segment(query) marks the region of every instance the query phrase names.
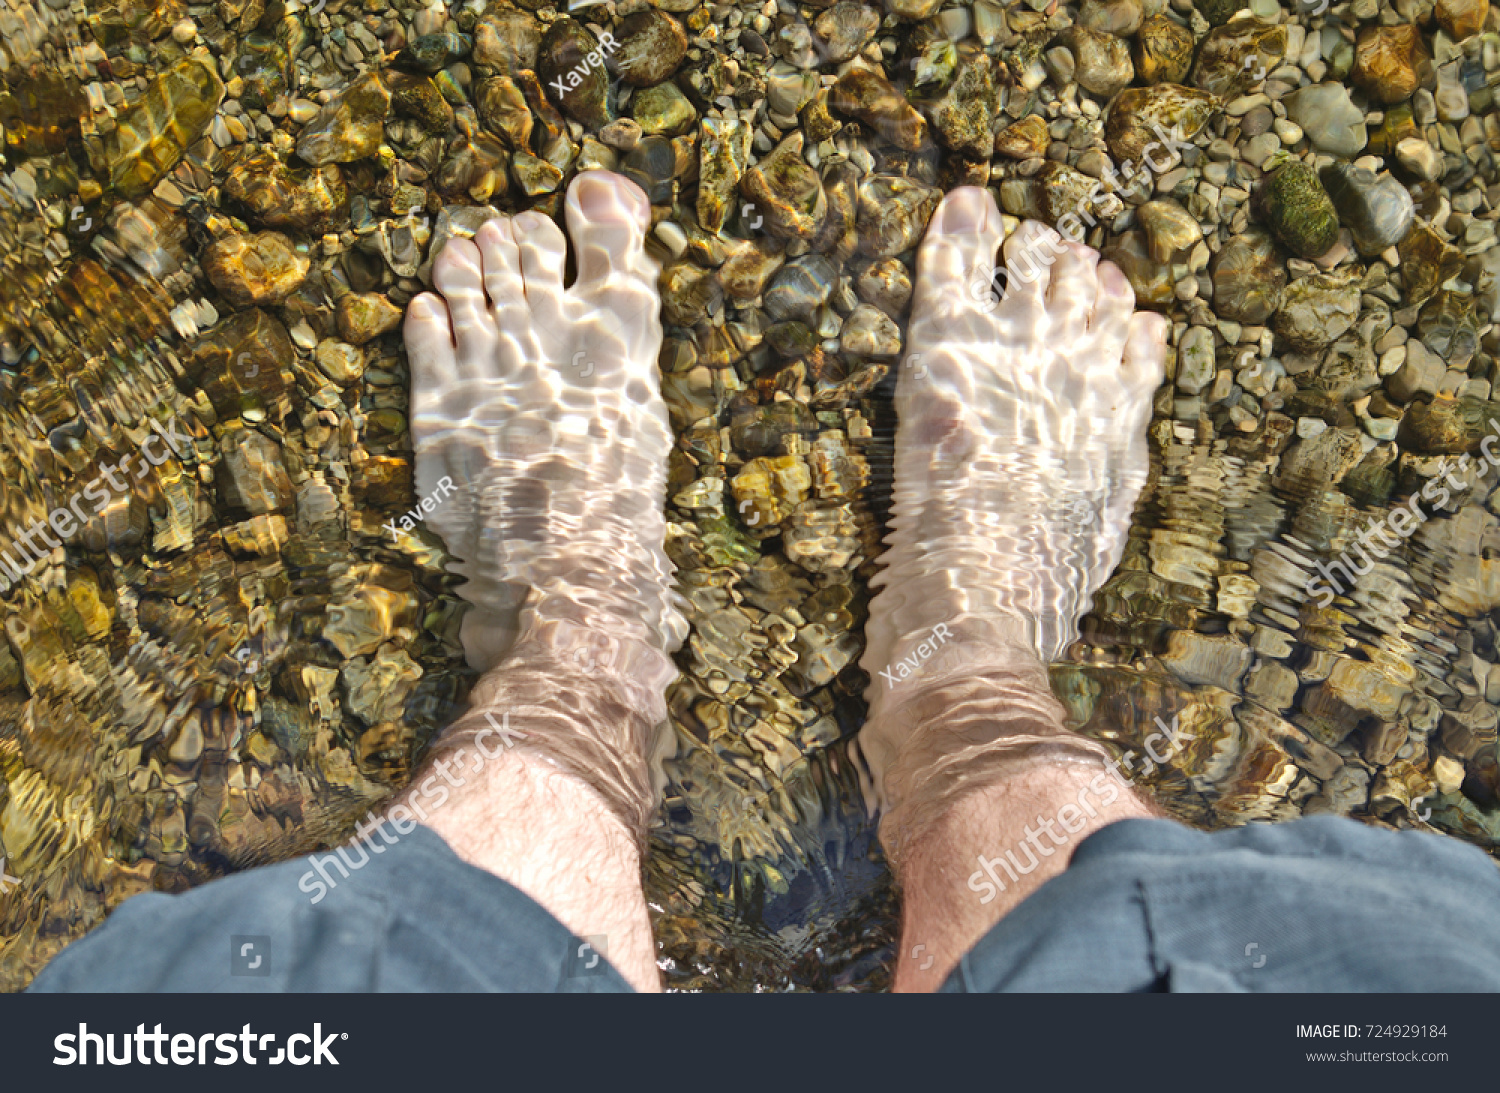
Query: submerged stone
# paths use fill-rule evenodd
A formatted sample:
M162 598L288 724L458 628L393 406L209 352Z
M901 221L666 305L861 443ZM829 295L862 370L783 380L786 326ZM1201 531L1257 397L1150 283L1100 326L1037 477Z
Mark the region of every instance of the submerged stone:
M296 148L299 157L312 166L356 161L373 155L380 144L390 106L390 94L379 73L372 72L358 79L319 112L305 127L298 138Z
M733 210L739 184L749 160L752 132L750 127L738 119L703 118L698 142L699 160L699 183L696 209L700 226L706 231L718 233Z
M133 198L149 190L178 163L188 148L204 134L213 118L225 89L209 60L195 55L182 59L151 82L137 102L123 113L104 141L102 167L109 184L121 198Z
M1216 97L1207 92L1164 82L1149 88L1129 88L1121 92L1111 104L1105 128L1105 138L1112 156L1119 162L1140 163L1146 148L1154 142L1163 149L1152 153L1159 163L1173 151L1168 141L1189 141L1204 128L1217 105Z
M1136 37L1133 53L1134 68L1137 76L1147 84L1180 83L1187 75L1191 64L1194 44L1192 33L1167 15L1158 13L1145 21Z
M632 86L649 87L668 79L682 63L687 51L687 37L680 22L653 7L627 15L613 34L620 46L610 57L610 64L623 82Z
M596 130L615 118L614 95L598 41L586 28L572 18L564 16L551 23L543 36L539 51L537 74L549 99L567 116L577 121L590 131Z
M1290 160L1265 182L1260 196L1265 222L1277 239L1296 255L1311 260L1327 252L1338 239L1338 219L1333 203L1312 168L1299 160Z
M318 233L334 228L348 220L348 195L339 168L332 164L316 169L293 169L266 152L252 157L231 171L225 183L225 192L258 226Z
M1365 114L1352 103L1347 89L1343 84L1329 82L1308 86L1287 97L1286 102L1289 116L1301 127L1311 142L1322 151L1345 157L1353 157L1366 147L1367 139Z
M1274 319L1274 330L1293 348L1302 352L1314 352L1331 344L1352 327L1359 312L1360 295L1357 269L1345 272L1314 274L1293 282L1284 292L1282 304Z
M1216 314L1232 321L1256 325L1265 323L1279 308L1287 279L1287 274L1270 236L1263 231L1252 229L1227 241L1212 262L1213 300Z
M861 182L858 193L858 219L859 247L862 252L876 258L890 257L912 248L919 242L941 198L941 191L911 179L893 176L873 175Z
M297 289L306 277L310 266L310 258L298 251L289 238L279 232L268 231L249 235L237 234L218 240L205 249L201 259L205 274L233 307L250 307L279 302Z
M829 100L832 109L856 118L868 124L883 139L905 150L914 151L920 148L926 139L926 122L898 90L880 75L867 69L854 68L845 73L834 85Z
M770 232L784 237L811 238L822 221L827 209L827 201L820 176L802 159L803 137L799 130L784 139L772 152L744 174L740 182L740 193L754 204Z
M1227 98L1241 94L1265 79L1267 73L1279 65L1286 51L1287 31L1284 25L1265 26L1252 19L1240 19L1211 31L1200 44L1192 76L1194 85L1215 95Z
M1343 223L1348 227L1361 254L1373 256L1402 241L1414 218L1414 204L1407 188L1388 174L1377 175L1371 169L1336 162L1321 171L1321 179Z
M1356 43L1353 79L1381 103L1394 104L1409 98L1425 80L1431 68L1431 62L1418 27L1409 23L1393 26L1367 26L1360 33Z

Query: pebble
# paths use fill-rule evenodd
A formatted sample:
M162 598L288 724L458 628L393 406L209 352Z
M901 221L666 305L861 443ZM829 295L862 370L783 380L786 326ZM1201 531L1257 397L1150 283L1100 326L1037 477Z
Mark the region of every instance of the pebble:
M1348 158L1358 155L1366 146L1368 139L1364 112L1354 106L1347 88L1337 83L1320 83L1302 89L1286 99L1287 111L1292 120L1300 126L1314 146L1321 151Z
M1422 137L1408 137L1398 143L1395 150L1396 157L1401 166L1419 179L1425 181L1433 181L1443 173L1443 155Z
M1294 146L1304 138L1304 130L1296 123L1290 120L1282 118L1275 121L1273 127L1283 146L1290 147Z

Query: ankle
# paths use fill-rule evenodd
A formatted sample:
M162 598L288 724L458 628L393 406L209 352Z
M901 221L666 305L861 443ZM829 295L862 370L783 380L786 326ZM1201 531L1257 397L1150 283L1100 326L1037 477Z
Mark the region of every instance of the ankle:
M588 630L564 620L532 621L501 662L478 681L470 695L471 710L445 731L432 748L435 759L469 749L488 760L504 750L539 758L588 787L626 828L638 848L644 845L647 824L658 797L660 752L667 741L664 688L677 671L668 656L643 643Z
M1032 655L1018 656L1013 651L998 650L992 658L943 669L932 681L923 680L899 705L878 709L861 735L861 745L876 777L877 803L884 813L880 832L889 858L897 863L906 856L912 843L968 797L1002 783L1048 768L1080 768L1089 777L1108 772L1113 756L1106 746L1068 730L1063 709L1051 693L1045 668Z

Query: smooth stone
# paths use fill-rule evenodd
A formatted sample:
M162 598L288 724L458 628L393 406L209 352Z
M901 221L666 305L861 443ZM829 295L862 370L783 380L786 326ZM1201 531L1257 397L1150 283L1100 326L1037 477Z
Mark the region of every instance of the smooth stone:
M377 337L395 330L401 323L404 312L379 293L350 293L340 296L335 309L336 321L341 337L352 345L361 346Z
M1435 106L1438 118L1445 122L1457 122L1469 117L1470 107L1468 94L1460 80L1456 64L1442 66L1438 71L1437 88L1434 94Z
M1126 161L1139 164L1146 148L1154 142L1160 147L1158 128L1170 134L1175 130L1175 140L1191 141L1206 125L1218 104L1217 97L1199 90L1166 83L1144 88L1128 88L1120 92L1110 105L1105 127L1105 138L1111 154L1118 163Z
M1208 328L1195 326L1185 332L1178 346L1176 384L1178 389L1189 395L1198 395L1214 381L1217 371L1213 334Z
M308 256L299 252L288 237L278 232L268 231L254 234L235 234L219 239L205 248L201 260L204 273L231 306L244 308L279 302L297 289L305 279L311 264Z
M1137 34L1132 56L1136 75L1147 84L1180 83L1186 76L1191 65L1194 42L1192 33L1180 24L1162 13L1145 20Z
M1367 26L1360 32L1355 49L1353 80L1381 103L1392 105L1410 98L1417 88L1426 82L1431 63L1419 27L1409 24L1393 26Z
M371 72L355 81L339 96L326 105L301 132L296 145L297 154L303 161L316 167L331 163L345 163L367 158L375 153L383 139L385 119L389 111L391 96L378 73Z
M1168 200L1153 200L1139 207L1136 212L1137 220L1145 233L1152 258L1158 262L1169 263L1176 256L1188 250L1202 239L1202 230L1197 220L1178 204Z
M1423 137L1408 137L1398 143L1395 150L1396 159L1401 166L1417 178L1424 181L1435 181L1444 171L1444 158L1441 152L1434 148Z
M869 304L860 304L852 310L845 319L840 332L840 348L842 352L858 356L879 357L891 357L900 353L902 343L900 329L890 317L881 310Z
M1135 35L1142 25L1144 14L1142 0L1084 0L1078 15L1078 25L1097 32L1128 38Z
M314 356L320 370L332 381L340 386L347 386L360 378L364 371L364 353L351 344L333 339L328 339L318 344Z
M1389 247L1399 243L1411 226L1415 214L1414 203L1406 187L1388 174L1377 175L1370 169L1343 163L1336 163L1324 168L1320 177L1343 223L1347 226L1361 255L1371 258Z
M1135 76L1128 43L1119 37L1078 26L1073 28L1063 39L1070 48L1076 64L1075 76L1079 85L1094 94L1104 98L1111 98L1130 83Z
M1254 137L1271 130L1275 119L1274 115L1269 107L1261 105L1251 109L1243 115L1241 122L1241 133L1246 137Z
M676 19L653 7L631 13L622 20L614 34L619 47L610 57L610 65L622 82L636 87L650 87L668 79L679 67L687 51L687 35Z
M1321 151L1347 158L1356 157L1365 147L1368 140L1364 112L1353 105L1347 88L1337 83L1320 83L1301 89L1283 100L1289 115L1301 128L1313 145Z
M1214 307L1219 316L1233 321L1256 325L1265 323L1279 308L1287 279L1287 275L1270 236L1264 231L1253 229L1243 235L1233 237L1225 243L1211 264Z
M1335 341L1353 326L1359 310L1360 294L1358 282L1350 274L1336 273L1317 273L1293 282L1285 291L1282 304L1273 321L1277 335L1298 352L1312 353L1319 351Z
M1439 24L1454 42L1458 42L1480 32L1488 15L1490 6L1487 0L1437 0L1434 13Z
M1260 198L1266 224L1279 241L1300 258L1314 259L1328 251L1338 239L1338 222L1335 208L1312 168L1297 160L1290 160L1264 183Z

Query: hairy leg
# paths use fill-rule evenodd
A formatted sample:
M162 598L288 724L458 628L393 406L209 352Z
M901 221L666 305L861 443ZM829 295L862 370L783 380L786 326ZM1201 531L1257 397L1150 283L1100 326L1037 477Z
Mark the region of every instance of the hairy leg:
M686 635L664 550L666 457L672 440L655 366L662 338L655 266L643 250L650 209L640 191L617 175L588 171L572 183L566 213L577 256L578 281L564 289L566 241L554 223L535 212L485 224L472 240L453 240L433 264L435 294L413 300L404 329L413 373L412 415L418 496L444 495L428 522L442 536L467 582L457 590L471 605L461 633L470 664L486 672L471 696L472 711L446 732L391 813L443 799L424 819L460 856L518 886L579 936L606 935L609 958L637 989L659 989L654 947L641 886L641 856L656 791L653 758L666 717L664 689L676 673L670 657Z
M1111 770L1106 748L1066 731L1043 666L1075 640L1077 622L1117 563L1147 468L1145 433L1151 395L1162 379L1165 325L1159 316L1134 313L1133 293L1119 270L1039 224L1025 223L1005 241L1007 285L1002 299L988 289L1003 231L999 214L988 192L964 187L945 197L920 251L908 360L921 363L899 378L894 526L871 608L864 666L871 674L870 717L861 734L887 850L905 899L905 927L897 990L932 989L993 922L1066 864L1072 845L1103 824L1151 811Z

